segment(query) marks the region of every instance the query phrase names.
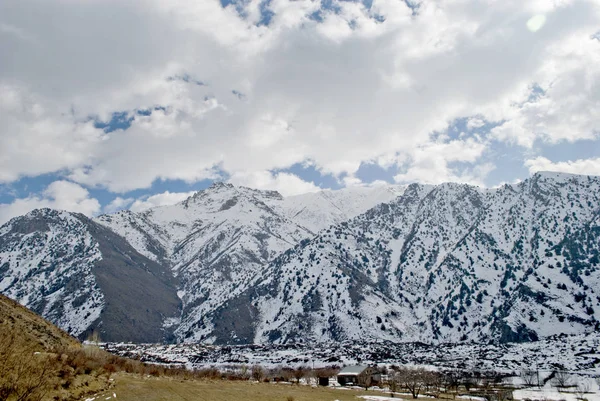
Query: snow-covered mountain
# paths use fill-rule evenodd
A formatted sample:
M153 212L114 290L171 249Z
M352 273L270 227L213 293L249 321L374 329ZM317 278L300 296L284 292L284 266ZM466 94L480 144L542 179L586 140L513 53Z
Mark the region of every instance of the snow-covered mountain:
M287 198L274 191L260 191L221 183L217 183L176 205L155 208L139 213L124 211L90 220L82 215L43 209L12 220L0 228L0 291L16 299L76 335L84 336L94 329L99 330L104 338L146 341L160 341L169 338L171 330L175 330L178 337L189 338L205 334L202 329L204 315L251 287L261 269L282 252L304 239L312 237L319 229L355 216L377 204L394 198L403 187L360 188L328 191ZM151 271L151 276L138 277L143 271Z
M341 223L357 216L365 212L369 209L379 204L391 201L404 192L407 186L393 185L386 185L375 187L353 187L336 190L328 190L283 198L282 202L271 205L292 220L315 233L332 225Z
M394 201L378 206L351 220L327 229L309 241L302 242L279 257L262 273L263 277L253 289L215 312L213 318L217 342L284 342L310 339L316 341L352 339L375 340L379 339L429 342L475 340L526 341L553 334L586 332L599 329L600 299L600 273L598 257L600 249L600 178L549 173L540 173L520 184L488 189L456 184L434 186L412 185ZM230 311L241 307L252 317L252 326L240 328L229 319Z
M121 339L135 341L161 341L169 338L162 326L165 319L179 317L180 302L176 295L176 284L171 272L135 251L122 237L82 215L48 209L41 209L11 220L0 228L0 292L18 301L74 335L84 337L94 330L101 331L105 339Z
M327 191L285 198L275 191L263 191L219 183L178 204L154 208L140 213L125 211L91 220L79 215L43 209L13 220L0 228L0 290L80 336L97 327L107 339L133 339L131 331L143 323L148 334L143 341L156 341L174 335L176 340L229 343L345 340L440 341L486 340L524 341L558 333L581 333L599 329L600 178L542 172L519 184L489 190L460 184L388 186ZM161 301L149 302L156 291ZM129 322L127 327L116 329L123 322Z
M212 331L212 327L203 317L253 286L261 271L279 254L303 240L314 236L318 230L355 216L378 204L394 198L404 188L396 186L373 188L353 188L336 191L325 191L286 198L274 191L263 191L221 183L216 183L208 189L197 193L182 203L171 206L157 207L138 214L126 211L111 215L100 216L97 221L123 236L141 253L169 267L180 280L179 295L184 303L180 322L170 322L177 325L176 334L188 340L207 337ZM248 318L240 315L237 319Z

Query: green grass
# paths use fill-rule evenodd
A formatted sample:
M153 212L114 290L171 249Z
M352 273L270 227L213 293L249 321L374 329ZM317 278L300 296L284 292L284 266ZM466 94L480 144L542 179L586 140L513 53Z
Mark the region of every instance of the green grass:
M166 377L142 377L138 375L124 374L116 374L115 379L115 387L96 396L96 401L105 400L115 393L117 397L116 401L230 401L300 401L360 401L356 396L365 394L376 395L387 395L384 393L372 391L367 392L351 390L326 388L315 388L303 385L264 383L241 381L211 380L184 380Z

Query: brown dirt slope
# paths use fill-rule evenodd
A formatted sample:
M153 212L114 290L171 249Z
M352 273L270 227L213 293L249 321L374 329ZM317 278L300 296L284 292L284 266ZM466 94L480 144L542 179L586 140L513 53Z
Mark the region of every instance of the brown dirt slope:
M35 313L22 306L13 300L5 296L0 294L0 336L7 336L14 333L29 343L39 345L39 347L45 350L74 347L79 347L80 343L76 339Z

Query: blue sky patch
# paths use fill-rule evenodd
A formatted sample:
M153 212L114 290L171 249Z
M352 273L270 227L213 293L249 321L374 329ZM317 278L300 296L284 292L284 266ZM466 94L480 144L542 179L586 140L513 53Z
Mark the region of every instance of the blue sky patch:
M33 177L23 177L20 179L9 184L0 184L0 203L9 203L18 198L24 198L41 193L52 182L63 179L61 175L54 173L44 174Z
M534 150L539 154L554 162L568 161L572 161L580 159L590 159L597 158L600 154L600 138L589 140L581 140L574 142L561 141L561 142L553 144L543 142L539 140L534 143Z
M503 182L511 182L518 177L529 177L528 169L524 165L524 159L523 148L515 144L505 142L493 141L483 156L482 162L490 162L495 165L495 169L488 174L484 181L485 186L493 186L498 185Z
M105 133L109 133L120 129L124 130L129 129L134 119L133 115L126 111L120 112L114 112L111 117L111 119L107 121L102 121L94 118L94 127L99 129L103 129Z
M397 166L391 166L385 169L376 163L362 162L358 170L354 175L364 183L371 183L378 180L385 181L389 183L394 183L394 177L397 173Z
M341 189L342 187L338 181L333 175L329 174L324 175L312 165L306 165L302 163L297 163L286 169L282 169L274 171L275 173L280 172L284 172L294 174L301 178L305 181L312 182L320 188Z
M162 106L156 106L151 108L135 110L134 112L124 111L113 112L109 121L102 121L95 117L90 117L90 119L94 120L94 128L103 129L106 134L118 130L126 130L130 128L134 120L136 115L143 116L149 116L153 113L151 112L161 110L165 112L166 108Z

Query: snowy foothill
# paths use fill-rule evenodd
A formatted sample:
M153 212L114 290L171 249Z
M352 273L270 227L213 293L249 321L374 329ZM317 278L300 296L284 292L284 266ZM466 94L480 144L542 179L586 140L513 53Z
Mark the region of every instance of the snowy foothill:
M356 364L398 365L427 365L437 369L452 369L474 371L494 371L513 377L510 384L518 386L524 384L520 376L521 372L534 369L542 382L556 370L561 370L600 377L600 369L597 351L600 346L600 332L586 335L562 336L549 337L536 342L524 343L496 344L471 343L463 344L435 344L349 341L334 343L263 344L222 346L202 344L153 344L105 343L101 346L110 352L123 356L139 358L147 362L181 364L195 369L216 367L260 365L266 367L286 366L293 367L308 366L315 367L344 366Z
M583 400L592 401L600 401L600 377L595 377L573 374L566 377L568 387L561 388L556 386L556 381L549 381L541 387L537 388L526 388L513 391L513 398L519 400L536 400L559 401L579 401Z

